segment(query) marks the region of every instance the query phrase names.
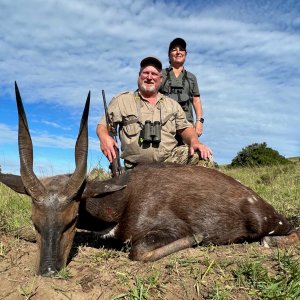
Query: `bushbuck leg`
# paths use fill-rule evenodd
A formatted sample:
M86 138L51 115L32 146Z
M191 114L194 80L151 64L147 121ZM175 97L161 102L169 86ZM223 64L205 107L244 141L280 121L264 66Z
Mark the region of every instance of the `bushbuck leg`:
M145 245L145 239L140 240L134 244L130 253L130 258L134 260L146 262L151 261L155 261L178 251L186 249L195 246L200 245L204 238L203 234L195 234L195 235L182 238L154 250L147 250L149 247L149 245Z

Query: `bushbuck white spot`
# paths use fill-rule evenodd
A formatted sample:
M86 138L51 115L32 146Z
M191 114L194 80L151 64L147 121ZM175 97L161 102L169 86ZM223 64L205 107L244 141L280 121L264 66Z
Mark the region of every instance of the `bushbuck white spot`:
M256 201L258 200L254 197L248 197L247 200L252 204Z

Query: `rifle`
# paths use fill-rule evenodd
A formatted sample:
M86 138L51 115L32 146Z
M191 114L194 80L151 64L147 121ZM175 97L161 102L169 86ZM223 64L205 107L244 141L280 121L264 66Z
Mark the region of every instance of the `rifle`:
M106 119L107 127L107 129L111 137L117 142L117 130L115 125L110 118L108 112L105 94L104 90L102 90L102 94L104 107ZM122 169L120 159L119 151L117 147L114 147L114 149L116 153L116 157L110 164L110 168L112 173L112 177L114 177L118 176L122 173Z

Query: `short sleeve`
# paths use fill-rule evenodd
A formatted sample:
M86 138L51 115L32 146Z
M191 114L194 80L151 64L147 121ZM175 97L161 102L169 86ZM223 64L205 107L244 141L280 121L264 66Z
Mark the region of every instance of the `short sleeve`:
M197 79L195 75L189 72L188 72L187 76L191 83L191 92L193 96L200 96L200 93L198 84Z
M119 96L115 96L117 97L113 97L111 101L108 106L108 110L109 116L113 123L117 123L122 121L122 120L119 103ZM100 124L106 126L107 126L105 113L103 114L98 124Z

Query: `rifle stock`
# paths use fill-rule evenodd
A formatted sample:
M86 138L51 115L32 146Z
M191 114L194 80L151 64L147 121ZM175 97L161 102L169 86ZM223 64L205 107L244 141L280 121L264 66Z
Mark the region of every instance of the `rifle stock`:
M105 94L104 90L102 90L102 94L104 107L106 119L107 127L107 129L111 137L118 143L117 140L117 130L114 124L110 118L108 112ZM119 176L122 172L122 169L120 160L120 156L119 151L117 147L114 147L115 152L116 154L116 158L110 163L110 167L112 174L113 177Z

